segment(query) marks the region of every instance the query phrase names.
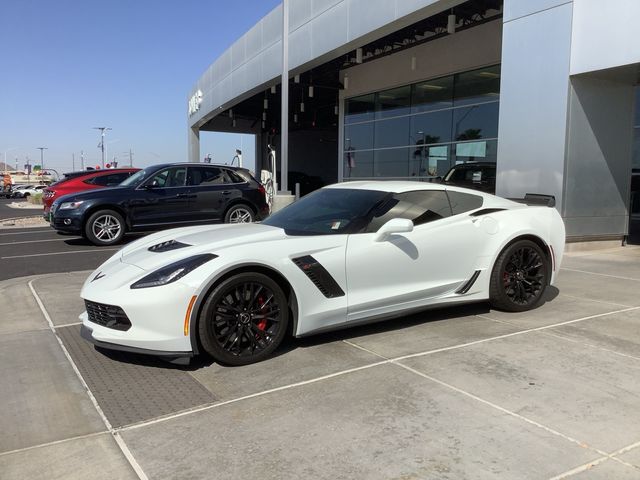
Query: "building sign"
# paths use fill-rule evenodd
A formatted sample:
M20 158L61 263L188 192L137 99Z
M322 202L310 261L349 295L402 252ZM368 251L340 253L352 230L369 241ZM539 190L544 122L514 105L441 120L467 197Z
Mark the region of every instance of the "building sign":
M203 95L201 91L202 90L197 90L194 94L189 100L188 104L188 108L189 116L190 116L197 112L200 108L201 102L202 104Z

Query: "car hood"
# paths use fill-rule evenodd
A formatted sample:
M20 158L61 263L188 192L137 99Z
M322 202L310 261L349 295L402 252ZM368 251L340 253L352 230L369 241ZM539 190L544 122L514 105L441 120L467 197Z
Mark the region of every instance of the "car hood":
M144 270L153 270L191 256L206 253L221 255L225 248L256 244L263 242L286 238L284 230L279 228L255 223L246 224L229 224L179 228L161 232L143 238L123 248L120 252L120 261L127 264L134 265ZM172 240L189 246L165 251L150 251L149 248Z
M106 191L110 192L108 194L120 197L124 197L124 195L132 189L125 187L104 187L102 188L89 190L73 193L68 193L61 197L56 199L56 203L75 201L85 201L102 198L104 197Z

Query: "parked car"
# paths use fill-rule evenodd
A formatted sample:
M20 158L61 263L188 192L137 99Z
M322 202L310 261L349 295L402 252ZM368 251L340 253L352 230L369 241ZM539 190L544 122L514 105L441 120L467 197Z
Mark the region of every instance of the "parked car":
M496 164L491 162L469 162L461 164L455 165L446 173L442 179L442 183L446 184L478 190L492 194L495 193L496 173Z
M25 187L14 192L14 196L17 198L27 198L32 195L38 194L43 192L47 185L29 185Z
M12 189L12 194L10 195L14 198L22 198L23 191L29 187L31 186L29 185L14 185Z
M116 186L128 178L134 173L140 170L139 168L123 168L119 169L95 170L65 173L61 180L52 184L48 187L44 189L43 198L45 220L49 221L50 208L56 198L67 194L78 193L83 191Z
M556 281L565 244L565 227L551 197L537 196L534 207L473 190L421 182L363 181L333 185L316 191L270 216L260 224L206 226L156 233L127 245L88 277L80 293L86 304L81 335L100 347L157 354L182 361L202 350L222 364L241 365L263 360L273 353L286 335L299 336L399 316L425 308L488 300L495 308L516 313L532 309L544 301L545 289Z
M53 228L60 232L80 234L96 245L112 245L120 242L126 232L135 231L156 230L169 227L196 225L219 222L232 223L252 222L269 214L264 188L245 168L206 164L178 163L152 166L139 171L116 187L70 194L55 199L51 207L50 223Z

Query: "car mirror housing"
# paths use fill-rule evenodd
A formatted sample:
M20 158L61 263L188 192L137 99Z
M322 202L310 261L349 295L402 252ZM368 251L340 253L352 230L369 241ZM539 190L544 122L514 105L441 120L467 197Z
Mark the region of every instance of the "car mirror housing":
M414 225L412 220L408 219L399 218L395 218L388 221L383 225L380 228L375 234L374 239L375 242L382 242L387 240L390 235L394 234L403 233L407 233L413 231Z

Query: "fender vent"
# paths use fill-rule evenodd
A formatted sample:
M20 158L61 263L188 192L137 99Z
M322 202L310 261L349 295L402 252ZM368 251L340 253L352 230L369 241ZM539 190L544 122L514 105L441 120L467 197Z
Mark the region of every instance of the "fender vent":
M326 298L334 298L344 296L345 294L333 277L331 275L314 257L309 255L292 259L292 260L307 276L321 292Z
M179 242L175 240L170 240L152 246L148 248L148 251L158 253L159 253L192 246L187 244Z
M468 292L475 282L481 272L480 270L476 270L472 276L463 286L458 289L455 293L460 294L464 294Z

